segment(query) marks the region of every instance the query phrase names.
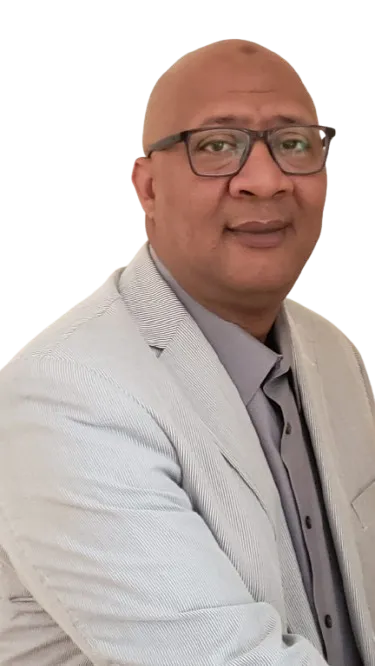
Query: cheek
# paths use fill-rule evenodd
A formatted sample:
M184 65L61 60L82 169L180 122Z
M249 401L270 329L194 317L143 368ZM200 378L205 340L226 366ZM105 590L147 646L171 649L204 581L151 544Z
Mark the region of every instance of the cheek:
M324 210L327 197L328 179L324 174L316 174L317 178L300 182L295 189L295 199L298 205L300 221L300 228L307 232L307 225L310 231L310 236L315 237L319 236L323 226Z
M193 174L186 173L186 169L178 165L172 166L168 165L158 177L155 200L159 216L163 214L163 218L167 219L171 217L183 218L185 210L188 215L190 210L194 206L195 196L195 188L192 179Z
M176 185L172 180L168 178L160 182L164 184L156 186L155 199L155 204L158 215L164 217L166 212L175 208L179 199L179 194Z
M298 183L296 184L295 197L304 213L306 215L310 218L311 217L321 218L322 216L325 203L327 188L327 178L325 170L324 172L303 178L300 178Z
M212 238L221 236L223 226L225 222L225 212L228 208L227 201L228 196L227 191L227 185L224 179L197 177L195 181L190 184L190 189L187 195L188 199L187 211L190 217L192 225L198 226L202 237Z
M200 178L192 174L180 174L175 172L164 176L163 184L157 197L157 212L160 218L162 217L166 224L173 224L176 234L178 227L179 234L188 237L194 237L198 234L203 239L204 235L212 234L214 229L218 229L218 219L220 215L222 193L218 183L209 183L208 179Z

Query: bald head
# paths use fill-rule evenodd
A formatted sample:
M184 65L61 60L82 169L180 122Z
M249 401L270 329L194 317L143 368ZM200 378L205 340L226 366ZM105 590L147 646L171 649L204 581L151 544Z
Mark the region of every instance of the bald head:
M246 71L251 72L254 81L254 73L258 72L264 83L264 72L269 71L270 79L287 79L289 84L299 88L302 103L309 105L315 116L316 111L312 100L299 76L287 61L277 54L256 43L237 39L231 39L213 43L188 53L171 66L158 80L151 93L145 115L143 135L143 149L146 155L148 147L154 142L168 135L188 128L195 113L206 104L220 98L220 83L226 76L243 71L246 80ZM262 92L261 86L253 92Z

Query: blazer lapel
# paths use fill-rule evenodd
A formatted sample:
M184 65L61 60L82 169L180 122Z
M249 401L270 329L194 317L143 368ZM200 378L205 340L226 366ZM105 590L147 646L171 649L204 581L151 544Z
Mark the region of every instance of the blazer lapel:
M194 320L158 271L149 253L146 242L121 276L120 289L144 339L152 347L163 351L161 362L168 370L169 376L173 378L184 402L190 402L195 418L199 418L199 427L207 430L225 458L231 464L257 497L270 519L274 520L274 500L276 488L257 434L236 388L213 348L209 343Z

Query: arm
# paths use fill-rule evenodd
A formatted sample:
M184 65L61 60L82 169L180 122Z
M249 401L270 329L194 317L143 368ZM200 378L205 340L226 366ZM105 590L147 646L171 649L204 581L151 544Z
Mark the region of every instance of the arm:
M81 660L65 662L76 665L91 663L97 666L267 666L323 666L327 664L310 643L300 636L282 636L280 619L271 604L256 603L200 516L193 510L188 497L180 486L181 472L172 444L144 406L117 386L91 370L64 359L44 357L6 368L0 380L0 542L16 573L34 599L29 612L34 616L43 614L62 633L72 654L81 654ZM14 652L8 662L14 666L52 664L56 660L45 661L42 634L32 660L21 661L18 652L23 634L13 635ZM0 647L12 630L10 624L0 637Z

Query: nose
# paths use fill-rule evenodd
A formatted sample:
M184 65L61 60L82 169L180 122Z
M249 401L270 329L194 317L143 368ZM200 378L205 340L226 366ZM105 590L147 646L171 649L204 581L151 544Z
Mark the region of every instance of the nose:
M291 177L283 173L271 155L266 144L258 139L253 146L247 159L239 173L231 177L229 184L230 193L235 197L241 196L245 193L254 195L260 198L270 198L279 193L289 193L293 191L294 185Z

